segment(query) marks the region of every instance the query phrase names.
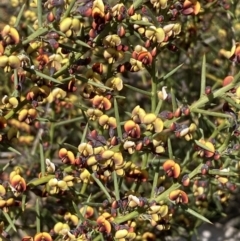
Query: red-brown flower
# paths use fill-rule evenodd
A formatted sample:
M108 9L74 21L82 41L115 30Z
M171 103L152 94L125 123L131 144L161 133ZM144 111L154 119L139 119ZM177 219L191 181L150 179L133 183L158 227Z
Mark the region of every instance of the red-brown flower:
M102 215L97 218L97 223L99 226L99 231L103 233L108 233L108 235L111 231L111 224L110 222L112 219L111 215L108 213L103 213Z
M27 186L26 183L25 179L19 175L17 174L15 175L10 179L10 183L11 185L15 190L14 195L17 196L18 196L18 194L23 192L25 191Z
M34 241L52 241L52 237L47 232L43 232L41 233L37 233L34 237Z
M124 127L125 132L131 137L134 138L139 138L141 133L140 126L133 121L131 120L127 120L129 121L125 122Z
M197 15L199 12L201 8L201 6L199 2L195 0L185 0L183 4L183 8L182 13L185 15Z
M180 203L187 204L188 202L188 197L186 193L184 191L180 190L176 190L172 191L169 195L169 199L173 201L176 201L174 202L178 204Z
M75 158L74 154L70 151L69 151L65 148L61 148L59 151L59 157L60 157L62 162L65 163L69 163L74 164L75 162Z
M168 160L163 164L163 168L167 175L170 177L178 178L180 174L181 169L180 168L179 164L174 162L173 160Z
M92 103L93 107L97 108L101 110L109 110L111 108L111 104L110 100L106 97L99 95L95 95L93 99L92 98Z

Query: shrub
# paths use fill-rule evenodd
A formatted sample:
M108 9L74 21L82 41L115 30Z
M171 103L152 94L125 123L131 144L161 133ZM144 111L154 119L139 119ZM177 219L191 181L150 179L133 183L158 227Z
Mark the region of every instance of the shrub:
M222 215L231 194L235 195L239 179L239 102L240 94L238 64L240 60L238 39L240 9L238 1L184 0L117 1L89 0L84 1L68 0L27 1L17 0L10 2L15 12L1 30L0 61L2 86L1 91L2 100L0 121L2 153L10 153L9 162L1 166L0 205L1 210L0 239L5 240L15 237L23 241L54 240L160 240L170 235L190 237L202 222L210 222Z

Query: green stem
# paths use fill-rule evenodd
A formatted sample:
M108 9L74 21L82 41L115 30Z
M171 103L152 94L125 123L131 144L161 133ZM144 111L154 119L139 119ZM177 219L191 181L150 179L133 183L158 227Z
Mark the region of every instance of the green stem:
M120 123L120 119L118 107L117 99L118 98L114 97L114 108L115 116L117 124L117 133L119 138L122 139L122 131Z
M214 98L221 97L228 91L234 87L237 80L239 79L240 75L240 70L236 76L235 74L234 80L229 84L213 92L212 97ZM190 110L192 110L200 107L205 105L205 104L209 102L209 97L207 96L202 96L201 98L190 106Z
M141 168L143 170L147 168L147 166L149 158L149 153L145 153L143 157Z
M213 116L221 118L232 118L230 115L217 112L212 111L210 110L206 110L195 108L190 111L192 112L198 113L206 115Z
M209 138L209 139L213 139L219 134L222 129L226 128L227 125L226 121L224 121L216 128L215 128L214 132L213 132Z
M207 78L212 80L221 85L222 85L222 80L211 74L207 73L206 72L206 76Z
M142 94L150 97L152 96L150 92L137 88L127 84L124 84L124 86L134 91Z
M231 133L228 133L226 137L225 135L224 143L218 148L218 152L221 153L223 152L221 151L223 151L229 146L229 142L231 138Z
M91 202L82 202L81 205L85 205L93 207L102 207L103 205L102 201L101 203Z
M25 211L25 207L27 195L25 194L23 194L22 197L22 201L21 205L23 213Z
M43 73L36 70L27 69L29 72L35 74L40 77L53 82L58 84L62 84L63 83L54 78L48 75L44 74Z
M173 159L173 152L171 142L171 140L172 139L168 138L168 150L169 158L172 159Z
M88 186L88 183L84 182L81 188L80 194L85 194L86 191Z
M75 122L83 120L83 116L79 117L78 117L71 119L67 120L56 123L54 123L54 128L58 127L62 125L64 125Z
M70 3L70 4L67 9L64 13L62 20L69 16L70 13L76 1L77 0L72 0Z
M26 4L24 3L21 8L17 17L16 21L14 25L15 28L18 27L20 21L22 16L25 9Z
M1 211L8 222L11 228L16 232L17 232L17 230L11 218L7 212Z
M40 209L39 204L39 200L37 197L36 202L36 232L39 233L41 229L40 224Z
M155 65L155 61L153 61L151 72L152 81L151 84L152 88L151 93L151 112L154 113L155 113L156 108L157 104L157 80L156 78L157 74L157 70Z
M19 96L19 93L17 88L18 84L18 73L17 69L14 69L14 87L15 89L12 95L12 96L17 97Z
M117 171L113 171L112 175L113 177L114 185L114 189L117 202L119 199L120 201L120 194L118 184L118 178L116 172Z
M9 162L5 164L1 169L0 167L0 172L4 171L11 165L12 161L10 160Z
M95 173L91 173L93 174L91 175L94 180L100 188L104 193L105 194L107 198L110 203L112 202L112 199L109 193L100 180L96 177L95 178Z
M154 198L154 195L157 187L159 176L159 174L160 160L155 167L154 169L154 173L153 182L152 186L150 199Z
M120 224L125 222L129 220L131 220L138 217L139 216L139 212L138 211L134 211L121 217L118 217L115 219L114 220L115 223Z
M40 29L42 26L42 0L37 0L37 7L38 21L38 25Z
M212 127L210 128L215 129L216 127L216 125L210 120L209 119L207 116L203 116L203 120L205 121L209 128Z
M223 99L231 105L235 107L236 109L240 109L240 105L237 103L231 98L226 96L222 96L221 98Z
M171 94L172 106L173 114L175 112L177 108L177 104L175 95L174 90L175 89L171 88Z
M44 176L39 179L35 179L31 181L26 185L30 186L37 186L45 184L51 179L55 177L55 175L47 175L49 176Z
M38 30L33 33L29 36L28 37L27 39L22 42L23 47L25 45L26 45L32 41L36 40L39 36L44 35L49 31L48 28L39 28Z
M209 174L212 175L226 176L230 177L231 176L238 177L239 175L237 173L233 172L226 172L219 170L211 169L213 170L209 170Z
M163 102L160 98L159 100L155 111L155 115L158 115L161 109L161 107Z
M206 82L206 57L204 53L202 64L201 79L201 86L200 93L200 97L204 95L205 94Z
M44 154L43 145L40 141L39 146L40 157L41 169L41 173L43 177L45 174L45 165Z

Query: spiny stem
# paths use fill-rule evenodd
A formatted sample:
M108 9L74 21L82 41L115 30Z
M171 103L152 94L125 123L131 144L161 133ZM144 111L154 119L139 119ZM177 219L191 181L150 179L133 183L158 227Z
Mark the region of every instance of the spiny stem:
M88 183L84 182L81 188L80 194L85 194L86 191L88 186Z
M206 57L204 54L202 64L201 80L201 86L200 93L200 97L204 95L205 94L206 82Z
M117 99L118 98L114 97L114 108L115 116L117 124L117 133L119 138L122 139L122 131L120 123L120 119L118 107Z
M199 113L206 115L213 116L221 118L232 118L230 115L222 113L212 111L208 110L198 109L200 108L195 108L191 110L192 112Z
M42 0L37 0L37 7L38 21L38 25L40 29L42 26Z
M117 176L116 171L113 171L112 176L113 176L114 186L115 194L117 202L119 199L120 201L120 196L118 184L118 180Z
M109 202L111 203L112 201L111 197L109 193L100 180L96 177L95 178L95 173L94 173L91 175L97 184L104 193L106 196Z
M114 222L119 224L122 223L127 222L125 221L131 220L138 217L139 216L139 212L138 211L134 211L130 213L125 215L122 217L116 217L118 218L114 219Z
M158 162L154 169L154 174L152 187L151 192L150 198L152 198L150 199L154 198L154 195L156 190L155 190L157 187L159 176L159 172L160 162Z
M70 3L70 4L67 9L64 13L63 18L61 19L63 19L69 16L70 13L76 1L77 0L72 0Z
M45 165L44 154L43 145L40 141L39 146L40 157L41 169L41 173L43 177L45 174Z
M28 35L27 39L22 42L23 47L24 46L26 45L37 38L42 35L44 35L48 32L48 28L39 28L38 30L34 32L29 36Z
M215 98L223 96L225 93L234 87L237 80L239 79L240 75L240 70L236 76L235 76L233 81L229 84L213 92L212 97ZM209 97L207 96L202 96L201 98L190 106L190 110L197 108L198 108L205 105L205 104L209 102Z
M151 112L154 113L155 113L156 108L157 104L157 80L156 75L157 77L157 70L155 65L155 61L153 61L151 72L152 81L151 82L152 89L151 92Z
M36 201L36 232L39 233L41 229L40 216L40 211L39 202L39 198L37 198Z

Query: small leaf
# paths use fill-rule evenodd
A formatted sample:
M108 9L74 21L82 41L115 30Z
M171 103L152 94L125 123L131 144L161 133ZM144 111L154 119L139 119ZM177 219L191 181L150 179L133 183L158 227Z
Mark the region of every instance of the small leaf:
M27 68L25 68L26 71L36 75L42 78L53 82L58 84L62 84L63 83L58 80L48 75L46 75L36 70L31 69Z
M147 96L151 97L151 93L149 92L135 87L127 84L124 84L124 86L132 90Z
M145 26L153 26L153 24L149 22L145 21L138 20L136 21L128 21L132 24L135 24Z
M63 48L63 49L75 52L83 52L79 50L81 49L77 48L74 48L70 46L62 44L59 44L59 47Z
M63 143L63 146L67 148L65 149L69 149L75 152L78 152L78 148L68 143Z
M36 232L39 233L41 229L41 227L40 218L41 218L40 215L41 217L40 212L39 200L37 197L36 202L36 208L35 206L36 214Z
M13 152L21 156L22 154L18 151L12 147L8 147L8 150Z
M58 122L57 121L54 125L54 127L62 126L60 125L65 125L70 123L77 122L83 120L83 116L79 116L81 117L78 117L62 121Z
M175 112L177 108L177 104L174 90L175 89L171 88L171 96L172 104L173 112Z
M46 118L37 117L36 120L37 120L41 122L50 122L50 120Z
M84 77L85 76L78 75L74 76L76 77L76 79L83 81L85 83L86 83L90 84L96 87L102 88L104 90L112 90L112 88L110 88L101 83L97 83Z
M115 116L117 123L117 131L118 137L122 138L122 132L120 123L120 119L118 107L117 99L118 98L114 97L114 108Z
M26 4L24 3L21 8L18 14L16 21L14 25L15 28L18 27L20 21L22 16L25 9Z
M203 221L208 223L213 224L213 223L203 216L192 209L188 208L186 209L185 210L185 211Z
M23 194L22 197L22 203L21 201L22 211L26 210L25 209L26 197L27 197L26 194Z
M27 39L22 42L23 47L24 46L31 42L32 41L36 40L36 38L40 36L44 36L49 30L49 28L47 27L43 27L45 28L39 28L35 31L29 36L28 35Z
M76 40L75 43L84 47L91 48L91 46L90 46L86 43L80 40ZM76 51L76 50L75 49L75 51Z
M100 188L105 194L109 202L113 201L112 200L108 190L106 189L102 183L95 175L95 173L92 173L91 177L92 176L94 180Z
M226 176L234 176L236 177L240 175L238 174L233 172L221 170L220 168L220 170L216 169L212 169L214 170L210 170L207 172L211 175L215 175Z
M40 159L41 171L41 175L44 176L45 176L45 165L44 150L43 145L40 141L39 145L39 149ZM39 231L40 233L40 230Z
M235 14L233 13L229 10L227 10L227 12L234 20L235 18Z
M87 133L89 129L88 128L88 124L87 122L83 132L81 140L81 143L84 143L86 138Z
M174 69L164 76L163 77L164 80L168 78L172 75L179 69L184 65L182 64L181 64Z
M204 54L203 58L202 63L201 80L201 86L200 97L205 94L206 82L206 57Z
M74 201L72 201L73 207L77 215L81 221L82 222L86 221L85 220L84 216L82 214Z
M218 112L207 110L200 109L196 108L192 109L191 108L191 112L199 113L204 115L215 116L221 118L231 118L233 117L229 114L226 114Z
M113 171L112 173L112 177L114 182L114 187L116 199L117 201L120 200L120 195L118 182L118 178L116 172L117 171Z
M47 175L49 176L45 176L38 179L34 179L30 181L27 185L30 186L37 186L45 184L51 179L55 177L55 175Z
M17 230L11 218L8 213L4 212L2 212L4 216L8 222L11 228L16 232L17 232Z

